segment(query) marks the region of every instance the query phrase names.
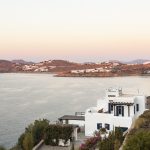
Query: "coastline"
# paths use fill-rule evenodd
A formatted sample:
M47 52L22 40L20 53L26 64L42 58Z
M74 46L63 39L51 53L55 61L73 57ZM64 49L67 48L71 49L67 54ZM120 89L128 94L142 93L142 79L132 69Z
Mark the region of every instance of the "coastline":
M99 78L103 77L101 78L106 77L106 78L109 77L123 77L138 76L150 76L150 74L145 75L147 74L57 74L53 76L58 77L86 77L90 78L91 77Z
M58 72L26 72L20 71L22 72L0 72L0 74L4 74L4 73L8 74L10 73L14 74L12 73L21 74L49 74L54 76L52 77L68 77L83 78L102 78L117 77L123 77L138 76L142 76L140 77L144 76L149 77L150 75L150 74L142 74L138 73L132 74L125 74L123 73L119 74L115 73L110 73L106 74L108 73L102 74L93 73L87 74L75 74L60 72L62 73Z

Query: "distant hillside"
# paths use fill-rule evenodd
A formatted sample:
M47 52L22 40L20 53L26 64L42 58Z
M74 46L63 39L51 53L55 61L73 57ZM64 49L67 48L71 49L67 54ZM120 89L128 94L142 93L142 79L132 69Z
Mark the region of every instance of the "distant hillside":
M11 72L12 70L12 65L13 65L11 61L4 60L0 60L0 72Z
M116 76L123 75L140 75L146 72L149 76L150 66L150 61L141 59L128 62L130 64L121 63L121 61L113 60L96 63L92 62L86 63L80 63L72 62L65 60L50 60L44 61L37 63L25 61L25 60L24 60L19 59L10 61L4 60L0 60L0 72L44 72L57 73L61 73L61 75L65 73L69 73L73 70L80 70L82 71L86 69L96 69L97 67L100 71L100 76L103 76L102 72L104 72L101 70L105 70L106 72L110 72L108 76L112 76L112 74ZM95 70L93 70L91 75L88 72L88 76L93 76L93 74ZM94 76L97 76L97 74L94 74ZM129 65L131 64L136 64L134 65ZM89 70L86 71L89 72Z
M23 71L23 68L25 65L32 66L31 69L29 69L30 67L27 68L32 72L33 71L32 67L37 69L38 68L37 66L43 67L46 68L51 68L52 73L54 70L54 72L61 71L67 71L71 69L73 68L71 67L75 67L78 66L78 63L75 63L64 60L53 60L45 61L38 63L29 62L22 60L14 60L10 61L4 60L0 60L0 71L1 73L8 72L18 72Z

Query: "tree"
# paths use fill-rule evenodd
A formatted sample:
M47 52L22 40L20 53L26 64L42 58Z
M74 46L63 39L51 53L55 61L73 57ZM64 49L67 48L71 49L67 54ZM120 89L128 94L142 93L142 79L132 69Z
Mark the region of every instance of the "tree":
M38 120L35 120L33 124L28 125L28 126L29 127L25 128L25 132L19 137L18 142L16 146L18 149L25 150L29 150L31 149L37 144L44 138L44 132L47 127L48 127L49 123L49 121L45 119L41 120L42 119Z
M100 140L99 146L99 150L110 150L109 147L109 140L110 139L107 138L103 139L101 142Z
M115 139L119 140L120 142L121 143L122 143L124 139L123 136L123 132L120 127L116 127L115 130Z
M7 150L2 146L0 146L0 150Z
M23 141L25 137L25 133L21 134L22 135L18 138L18 142L17 146L21 149L23 149Z
M121 129L122 128L117 127L116 129L115 127L115 131L109 132L109 133L108 137L106 137L100 141L99 142L98 144L99 150L119 150L120 147L122 143L124 138L123 137L123 133Z
M50 125L46 128L45 133L44 140L46 145L58 146L57 145L59 144L59 140L61 139L64 140L64 144L66 144L67 141L72 138L73 128L73 126L71 125L66 125L56 124L52 124Z
M49 126L49 121L46 119L42 119L44 120L35 120L35 121L33 125L32 132L34 145L38 144L41 140L42 139L44 138L44 133L45 129Z
M115 136L115 132L113 131L111 132L110 132L108 137L109 141L108 146L109 144L109 150L114 150L114 146Z
M23 141L23 149L26 150L32 150L33 146L34 146L33 142L33 138L31 133L27 133Z

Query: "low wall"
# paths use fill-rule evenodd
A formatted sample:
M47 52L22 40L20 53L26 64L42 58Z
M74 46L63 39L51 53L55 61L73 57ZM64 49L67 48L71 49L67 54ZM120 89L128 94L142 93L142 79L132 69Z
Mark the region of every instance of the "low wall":
M34 146L32 150L37 150L44 144L44 140L42 140L35 146Z

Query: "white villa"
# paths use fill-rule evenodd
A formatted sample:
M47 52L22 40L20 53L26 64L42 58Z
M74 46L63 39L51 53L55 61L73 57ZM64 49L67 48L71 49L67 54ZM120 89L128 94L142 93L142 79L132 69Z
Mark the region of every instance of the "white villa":
M80 127L84 127L85 123L85 119L84 115L65 115L57 119L63 124L67 124L76 125Z
M101 128L105 128L109 131L112 131L116 127L120 127L124 131L131 127L132 124L138 116L142 114L146 109L146 96L142 95L137 95L125 94L123 93L121 88L110 88L106 90L106 95L104 98L97 101L97 105L96 107L92 107L86 110L85 115L85 136L92 136L95 131L100 129Z

